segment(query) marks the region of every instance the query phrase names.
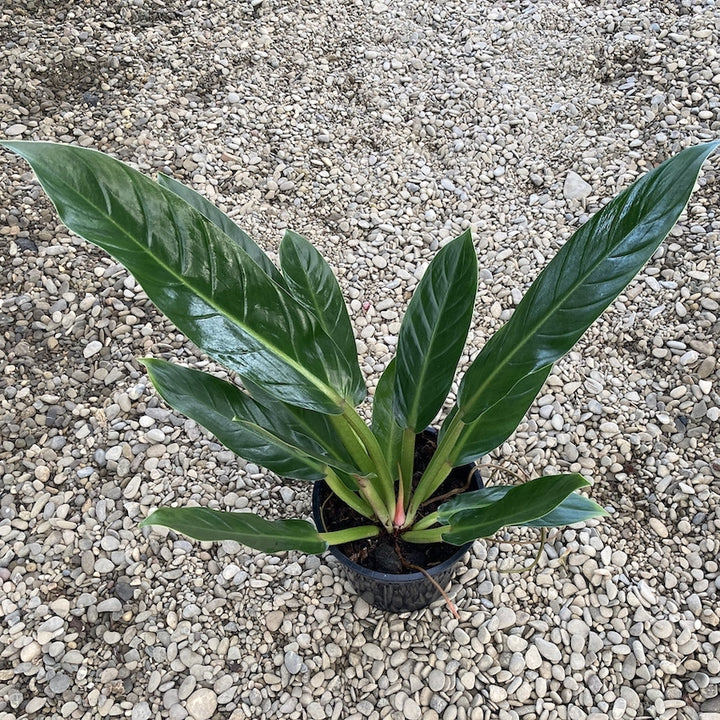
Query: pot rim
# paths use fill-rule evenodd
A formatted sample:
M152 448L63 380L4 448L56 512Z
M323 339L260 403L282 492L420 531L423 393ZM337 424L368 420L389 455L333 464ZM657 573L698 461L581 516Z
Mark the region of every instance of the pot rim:
M424 573L418 571L409 573L386 573L367 568L351 560L335 545L330 545L327 550L339 561L354 572L377 582L398 584L411 583L427 579ZM426 572L432 577L450 569L454 565L462 559L464 555L470 551L474 541L469 542L458 547L456 552L448 558L440 563L429 568L425 568ZM323 519L319 511L321 486L325 483L322 479L314 482L312 501L313 516L316 523L322 524L321 532L325 530Z

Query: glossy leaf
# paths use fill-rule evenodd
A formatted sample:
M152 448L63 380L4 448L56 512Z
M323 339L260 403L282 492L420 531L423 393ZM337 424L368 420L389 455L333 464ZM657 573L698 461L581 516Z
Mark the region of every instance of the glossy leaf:
M262 249L257 245L247 233L237 226L233 220L204 197L189 187L170 177L161 173L158 177L158 184L174 193L194 208L241 247L262 270L281 286L286 286L282 275Z
M297 519L268 521L253 513L220 511L202 507L190 507L188 508L159 508L141 522L141 526L161 525L200 541L215 541L232 540L260 551L270 553L293 550L316 554L324 552L327 548L327 543L319 535L315 527L307 521Z
M544 384L553 366L548 366L525 377L513 387L507 395L494 406L486 410L473 421L463 426L461 433L452 448L448 462L454 467L473 462L499 446L514 433L528 409ZM445 420L440 433L441 438L457 412L455 407Z
M344 448L339 456L335 456L308 434L292 414L279 401L270 401L269 405L258 401L233 384L203 372L187 368L161 360L148 358L141 361L157 391L169 405L197 422L211 432L228 448L245 459L265 467L282 476L311 481L322 479L326 464L352 470L353 466L345 461ZM314 416L319 427L327 426L327 416L298 408L299 412ZM242 418L243 422L238 422L235 418Z
M323 329L335 342L352 372L354 385L364 388L364 382L358 362L358 354L352 326L341 290L331 268L317 250L301 235L288 230L284 236L279 249L279 258L284 280L291 294L314 314ZM357 397L356 402L361 402L365 397Z
M548 366L567 353L590 325L626 286L651 256L676 222L685 207L703 162L719 143L712 143L688 148L641 178L597 213L571 237L534 282L508 322L490 339L468 370L460 386L457 403L464 422L471 422L493 406L499 414L505 412L502 401L522 379Z
M393 358L380 377L373 397L372 414L372 430L378 441L393 476L396 476L400 454L400 450L403 430L396 421L393 408L394 398L396 358Z
M323 331L316 318L267 276L242 248L181 198L122 163L96 151L52 143L10 142L5 145L27 159L68 228L107 251L130 271L159 309L186 335L213 358L265 388L283 401L327 413L340 413L347 402L354 404L365 394L333 340Z
M429 425L444 403L453 380L457 364L462 352L472 316L477 285L477 260L469 229L440 250L431 262L413 294L399 332L396 360L394 411L399 426L419 432Z
M521 524L530 527L561 527L582 522L592 518L609 514L592 499L573 491L554 509L547 514L537 519L526 522ZM471 491L456 499L460 501L454 507L451 500L444 504L443 511L449 515L456 511L487 507L500 500L515 486L502 485L485 487L477 491Z
M448 530L442 533L442 538L447 542L458 545L483 537L489 537L505 526L524 525L547 515L554 510L574 491L589 484L587 480L578 474L565 474L538 478L523 484L510 487L503 497L490 504L485 504L484 496L475 494L483 491L476 491L462 494L441 505L437 512L440 523L448 525ZM473 507L473 499L480 497L480 507Z

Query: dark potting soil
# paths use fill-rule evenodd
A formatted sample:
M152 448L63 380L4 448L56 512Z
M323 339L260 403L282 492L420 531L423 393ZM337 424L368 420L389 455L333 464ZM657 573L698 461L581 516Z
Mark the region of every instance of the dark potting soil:
M339 549L352 561L370 570L393 574L416 572L418 566L427 569L443 562L457 552L458 546L445 543L420 544L403 541L400 533L391 534L382 528L379 536L338 545ZM347 505L323 485L320 497L323 519L328 532L360 525L367 525L369 521ZM435 511L444 500L443 496L450 492L465 489L468 485L469 469L456 467L433 495L436 500L423 505L418 513L418 519ZM416 436L414 462L413 489L415 489L437 447L436 435L427 430Z

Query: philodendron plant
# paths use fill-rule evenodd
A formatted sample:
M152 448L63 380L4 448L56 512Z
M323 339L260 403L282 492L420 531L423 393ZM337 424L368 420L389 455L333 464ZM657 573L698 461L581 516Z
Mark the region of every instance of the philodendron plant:
M692 146L645 175L598 212L569 239L533 283L509 320L476 354L459 385L456 402L442 424L435 452L420 478L413 478L415 437L436 418L451 388L472 318L477 284L477 261L470 230L445 245L432 260L411 299L400 328L396 355L379 379L373 400L370 426L355 409L366 400L366 388L358 362L353 331L338 283L321 255L301 236L288 230L279 248L279 267L231 219L192 190L162 174L156 182L101 152L66 145L36 142L4 142L4 146L26 158L69 229L105 250L129 270L159 309L206 354L235 374L236 383L159 359L142 360L158 393L174 408L199 422L235 453L282 476L313 482L323 479L335 495L364 519L355 526L323 533L303 519L270 521L250 512L228 512L202 507L156 509L142 524L161 524L200 540L231 539L262 551L323 552L328 546L389 533L412 543L446 542L457 545L492 535L504 526L562 526L605 514L599 505L575 491L590 484L578 473L538 477L520 485L496 486L456 494L427 515L420 511L453 469L486 455L512 434L543 385L555 361L564 356L649 259L683 212L703 162L719 143Z

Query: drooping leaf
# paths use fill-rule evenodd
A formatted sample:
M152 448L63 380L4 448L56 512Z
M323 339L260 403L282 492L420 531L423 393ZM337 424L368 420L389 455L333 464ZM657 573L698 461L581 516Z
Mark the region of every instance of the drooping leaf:
M715 142L689 148L668 160L638 180L597 213L570 238L531 286L511 318L488 342L469 368L460 386L457 404L464 422L471 422L492 407L499 413L505 412L501 401L526 377L547 367L567 353L590 325L616 297L644 265L674 225L685 207L703 162L720 143Z
M462 353L472 315L477 284L477 261L470 231L468 230L439 251L431 262L413 294L399 332L396 360L394 411L399 426L419 432L428 426L442 406L452 383L458 361Z
M396 421L393 408L394 400L395 377L396 357L392 359L381 375L377 385L373 399L372 414L372 430L379 443L393 476L397 474L403 430Z
M240 374L260 384L282 401L326 413L340 413L347 402L356 405L365 394L333 340L323 331L315 317L263 272L244 250L181 198L119 161L92 150L51 143L7 142L6 146L28 160L64 222L74 232L109 252L131 272L150 298L174 324L209 355Z
M178 196L198 211L207 219L233 240L255 261L257 265L279 285L286 286L282 275L262 249L256 244L248 234L236 225L234 221L218 208L197 192L173 178L161 173L158 176L158 183Z
M608 515L608 512L593 500L577 493L571 493L564 501L548 514L536 520L525 523L531 527L561 527L582 522L592 518Z
M496 405L489 408L471 422L463 426L462 430L457 440L453 445L448 462L455 467L473 462L499 446L516 430L523 417L547 379L552 366L547 366L521 379ZM456 406L447 417L441 429L440 439L448 428L457 411Z
M158 508L139 524L143 526L158 525L165 526L199 541L214 541L233 540L260 551L270 553L292 550L315 554L324 552L327 548L327 543L321 539L315 527L307 521L294 519L269 521L253 513L220 511L202 507L191 507L187 508Z
M337 465L342 468L353 469L344 459L344 454L336 457L309 435L304 433L303 429L278 401L272 401L267 405L259 402L233 384L203 372L187 368L158 359L147 358L140 361L146 368L156 390L170 406L196 421L211 432L228 448L245 459L265 467L282 476L311 481L322 479L326 465ZM299 408L300 412L314 415L319 424L327 424L327 416ZM237 417L243 418L244 422L236 422Z
M573 491L554 509L547 514L537 519L522 523L525 527L561 527L582 522L592 518L609 514L592 499ZM489 506L505 497L514 486L502 485L481 488L480 490L468 492L449 501L443 505L443 513L445 517L450 517L454 513L474 509L484 508Z
M279 248L279 258L284 280L291 294L314 314L324 331L333 339L343 355L353 375L353 382L362 387L364 383L358 362L358 354L353 331L347 309L338 283L328 264L316 249L300 234L287 230Z
M503 496L490 504L485 500L490 493L482 494L482 490L462 494L441 505L437 512L440 523L448 525L448 530L442 533L443 540L452 544L460 545L482 537L488 537L504 526L524 525L547 515L554 510L574 491L589 484L587 480L577 473L541 477L520 485L511 486ZM478 507L472 507L473 499L480 503ZM488 490L498 491L497 487Z

